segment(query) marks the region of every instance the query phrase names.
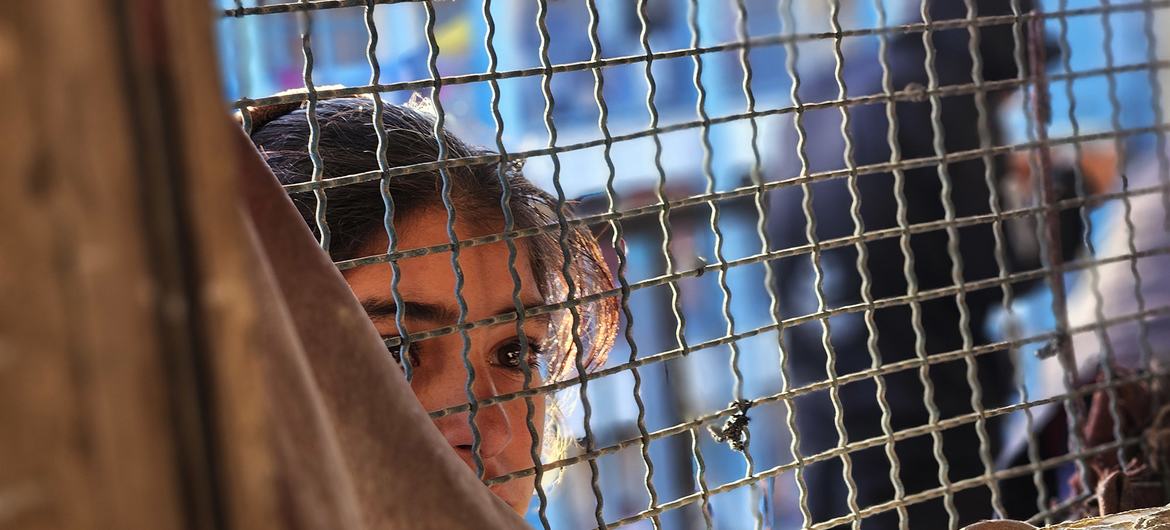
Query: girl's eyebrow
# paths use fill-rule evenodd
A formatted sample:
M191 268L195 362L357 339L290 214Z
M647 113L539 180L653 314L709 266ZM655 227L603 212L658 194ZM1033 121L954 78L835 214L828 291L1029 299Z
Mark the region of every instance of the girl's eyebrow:
M458 311L454 308L438 304L422 302L404 301L403 305L407 315L411 318L424 320L442 324L453 323L458 320ZM398 312L398 306L390 299L368 298L360 303L370 319L395 317Z
M423 302L409 301L404 301L403 305L408 316L413 319L418 319L445 325L455 324L458 320L459 313L456 308L446 305ZM398 307L392 299L376 298L368 298L361 301L362 306L369 318L374 319L395 317L398 312ZM524 321L540 324L547 324L551 319L551 313L544 313L527 317ZM494 316L515 312L515 306L510 304L496 309L490 315ZM528 300L523 302L526 307L536 307L543 304L543 300Z

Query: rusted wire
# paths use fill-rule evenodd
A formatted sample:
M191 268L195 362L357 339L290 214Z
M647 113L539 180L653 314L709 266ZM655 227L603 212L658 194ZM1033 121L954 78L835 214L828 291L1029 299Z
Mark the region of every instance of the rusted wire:
M1086 458L1109 451L1121 452L1138 441L1121 436L1116 386L1155 377L1153 370L1123 379L1113 372L1107 328L1135 321L1140 330L1143 365L1152 359L1147 319L1170 314L1170 307L1147 307L1137 260L1170 253L1170 247L1137 249L1131 199L1157 193L1170 208L1170 179L1162 105L1154 104L1152 126L1122 128L1116 77L1122 73L1146 73L1156 99L1162 93L1158 77L1170 64L1154 52L1154 14L1170 6L1170 0L1157 0L1069 9L1066 0L1053 12L1021 12L1015 0L1010 15L978 16L976 0L965 0L966 17L932 21L927 0L920 0L920 23L888 25L884 0L874 0L878 27L847 29L841 24L841 1L829 0L829 31L796 32L795 0L779 1L780 33L749 36L747 3L735 0L735 39L702 47L697 0L689 0L689 47L654 51L646 0L636 1L639 53L603 57L597 0L587 0L589 59L557 63L550 58L549 0L536 1L540 66L501 70L493 40L497 30L490 0L482 0L487 70L459 75L440 74L435 5L429 0L299 0L248 7L238 0L221 14L236 19L290 13L302 21L303 92L235 100L234 109L306 101L312 178L283 188L289 193L312 193L317 202L314 218L322 246L330 248L326 190L381 180L389 245L385 253L339 261L339 270L388 262L393 271L392 293L401 308L399 261L449 252L460 316L456 324L427 330L406 330L401 311L395 316L400 335L385 344L402 347L408 376L407 346L455 333L461 337L467 402L431 412L432 419L468 411L474 468L488 485L535 475L541 525L550 530L549 499L539 479L544 473L583 463L589 467L593 519L598 528L620 527L644 520L663 529L663 514L698 502L707 528L714 527L712 497L747 487L756 529L770 524L757 502L759 482L792 471L804 527L823 530L847 524L860 529L865 518L896 510L901 529L908 528L908 506L941 498L953 529L959 524L954 494L973 488L988 488L994 514L1006 515L1001 481L1030 475L1037 490L1038 519L1052 518L1062 507L1049 508L1043 472L1073 461L1084 475ZM382 100L375 101L378 170L326 178L316 105L331 98L430 88L437 115L433 133L439 138L445 125L441 88L483 82L489 84L497 154L449 158L441 138L437 160L389 168ZM577 352L584 349L578 325L584 304L619 296L629 357L589 374L578 357L573 377L536 384L527 370L522 391L490 396L476 395L469 331L514 322L523 348L531 347L522 329L527 318L568 311ZM682 421L653 430L647 426L641 369L721 346L728 346L732 404L720 410L691 411ZM1156 135L1161 185L1133 189L1119 157L1120 191L1086 195L1083 168L1074 166L1078 194L1069 200L1056 197L1050 150L1069 144L1080 162L1083 142L1110 140L1119 148L1130 137ZM1064 393L1033 401L1019 380L1017 403L985 408L975 361L981 356L1036 343L1053 343L1064 368ZM313 83L312 15L323 10L364 9L371 76L367 85L318 88ZM977 291L999 289L1003 311L1012 316L1016 284L1046 280L1052 291L1056 330L979 344L966 297ZM421 4L426 13L427 78L381 82L374 9L391 4ZM448 242L427 247L399 249L389 180L417 173L437 173L441 178ZM507 244L514 311L472 321L463 294L462 250L498 242ZM459 240L449 171L472 165L496 166L504 192L500 202L504 225L500 232ZM485 476L477 411L524 398L531 467L493 477ZM555 223L516 229L503 172L508 164L538 157L550 157L557 202ZM546 462L540 458L533 397L574 389L583 407L583 453ZM561 272L568 291L564 299L524 308L516 268L519 240L539 235L557 235L561 242ZM500 80L539 78L547 143L541 147L510 151L505 146ZM617 286L582 296L569 271L574 256L564 237L571 229L610 227L617 264ZM560 155L600 146L608 172L604 211L574 218L567 216ZM594 380L626 373L632 375L637 433L601 445L593 431L589 386ZM597 459L637 444L646 471L640 481L649 501L636 513L607 519ZM593 75L593 99L599 114L597 133L569 143L558 140L552 77L586 70ZM654 143L655 203L625 209L618 198L613 146L644 139ZM641 64L648 121L638 130L613 135L604 89L606 69ZM792 462L757 470L750 446L750 408L772 403L785 405ZM701 141L703 191L686 197L669 197L662 134L695 130ZM654 63L688 57L693 65L696 119L662 125ZM750 127L750 183L726 190L717 187L711 127L740 122ZM721 297L717 309L724 325L721 336L698 342L688 338L680 282L712 272ZM655 463L650 450L655 441L687 433L696 491L666 500L655 486ZM630 295L657 286L670 291L667 321L674 344L650 353L634 341ZM838 444L817 454L802 454L792 400L817 391L829 395ZM839 459L849 514L826 521L812 521L804 475L807 465ZM1041 199L1037 206L1004 209L997 196L994 158L1018 152L1029 152ZM812 266L817 309L802 315L782 318L774 268L778 259L806 256ZM843 168L829 171L812 171L803 119L806 112L824 109L840 111ZM745 105L737 111L712 117L703 72L706 58L725 52L737 53ZM807 322L818 325L826 358L824 379L798 386L792 383L784 331ZM801 101L797 43L831 41L837 94L823 101ZM742 340L776 332L780 391L754 397L746 396ZM626 252L624 223L655 215L666 270L635 282L626 276L632 257ZM675 261L673 215L698 205L706 208L714 262L682 267ZM771 116L792 119L796 131L799 175L764 175L760 121ZM783 46L792 104L761 109L753 89L753 50ZM736 322L729 273L754 265L763 268L771 321L753 328ZM767 194L789 188L801 190L805 244L773 249L768 230ZM813 200L814 184L843 178L851 199L847 210L854 227L850 236L819 239ZM1022 89L1036 94L1021 105L1028 115L1028 141L1004 144L993 142L988 93ZM888 123L889 161L856 165L855 146L868 139L853 137L851 108L882 104ZM862 440L849 439L840 387L873 380L883 434ZM901 482L896 441L929 435L940 487L909 493ZM917 370L929 422L900 430L893 429L886 376ZM1129 236L1126 254L1095 258L1087 208L1120 199ZM1016 41L1017 78L991 81L983 79L979 29L1011 24ZM946 232L950 286L925 289L919 286L910 236L934 231ZM844 41L876 35L883 89L877 94L850 94ZM913 355L899 362L882 362L875 311L896 306L908 306L916 338ZM1105 67L1079 71L1070 70L1068 19L1100 16L1105 33ZM905 159L899 146L896 103L929 102L934 155ZM995 470L989 419L1021 412L1027 421L1027 464ZM1004 222L1039 217L1044 266L1036 270L1008 271ZM825 293L824 252L844 248L855 249L860 302L831 308ZM869 368L839 374L830 318L859 313L865 324ZM920 35L926 55L927 86L894 87L887 48L890 36ZM1077 120L1072 81L1104 77L1112 111L1109 130L1084 135ZM950 163L981 160L989 193L988 213L961 216L954 202ZM942 116L943 99L971 95L978 114L979 148L948 152ZM860 498L852 454L880 446L888 460L893 499L866 506ZM874 297L868 243L895 238L903 257L904 295ZM896 227L868 230L863 220L860 180L877 173L893 174ZM935 403L931 366L964 362L972 412L945 418ZM1038 406L1066 406L1073 448L1068 454L1041 460L1031 411ZM951 351L927 354L923 301L954 299L962 345ZM1143 13L1149 52L1144 63L1114 64L1110 16L1120 13ZM972 83L943 85L934 64L942 59L933 40L938 31L966 29ZM992 277L966 281L959 248L961 228L990 225L997 273ZM1106 317L1097 268L1125 261L1135 278L1136 313ZM906 171L934 167L940 189L941 219L910 223ZM727 247L737 234L725 233L721 216L731 201L752 199L759 252L730 259ZM967 478L951 477L942 432L967 425L978 435L981 474ZM711 484L700 438L706 428L743 455L746 472L726 484ZM1083 397L1101 389L1108 395L1115 429L1113 442L1088 448L1082 434ZM1069 338L1076 332L1095 332L1102 338L1104 382L1078 386ZM1087 269L1096 307L1096 323L1070 327L1063 275ZM1063 262L1058 220L1062 210L1080 209L1089 256ZM1051 82L1064 82L1072 134L1049 138L1047 93ZM1041 37L1046 20L1059 23L1063 72L1046 72Z

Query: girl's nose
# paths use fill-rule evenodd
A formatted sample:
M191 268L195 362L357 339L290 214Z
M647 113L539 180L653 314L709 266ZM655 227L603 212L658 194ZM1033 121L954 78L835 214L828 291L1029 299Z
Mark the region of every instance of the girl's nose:
M486 459L499 455L509 444L512 440L512 423L505 407L501 403L477 408L475 419L475 424L481 436L481 456ZM498 395L497 387L494 383L490 366L484 365L476 367L476 377L473 386L475 396L477 400L493 397Z
M485 462L499 455L513 441L512 421L507 412L506 407L500 404L476 406L475 411L474 423L480 439L479 455ZM473 449L475 436L471 424L471 415L469 411L440 418L435 423L453 447L469 451ZM467 392L467 371L460 362L459 369L444 370L444 375L429 383L442 389L444 407L470 402ZM498 388L493 379L492 367L485 363L474 363L474 380L471 385L473 398L477 401L498 395Z

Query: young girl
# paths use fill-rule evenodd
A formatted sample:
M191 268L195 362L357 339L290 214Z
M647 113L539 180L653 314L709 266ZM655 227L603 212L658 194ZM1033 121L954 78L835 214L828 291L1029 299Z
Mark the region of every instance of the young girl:
M617 326L617 299L610 297L579 306L577 329L583 351L575 351L570 313L564 310L525 318L521 337L514 321L469 329L467 355L474 377L472 391L477 399L521 391L528 371L530 388L575 376L577 364L589 370L602 364L612 344ZM383 260L342 271L344 278L380 334L387 339L456 324L460 312L450 252L439 252L399 260L398 304L393 295L394 272ZM505 231L501 201L506 187L510 194L507 204L517 230L557 224L556 200L523 178L518 164L504 165L502 185L497 162L449 167L449 200L456 210L454 231L461 240ZM568 245L572 258L567 270L577 296L611 288L612 279L595 240L585 228L569 228L565 234L556 229L515 241L520 301L527 307L563 302L569 293L562 270L562 244ZM479 408L475 417L484 479L532 468L534 447L553 459L563 441L549 415L555 409L542 392L532 397L534 433L527 427L528 408L523 398ZM324 216L329 232L329 253L334 261L386 254L390 241L383 221L386 210L381 178L327 189ZM320 129L319 148L325 179L379 170L379 142L374 123L374 101L365 97L320 101L315 110ZM390 355L411 365L411 388L426 410L435 411L469 402L461 333L451 333L410 343L404 357L400 346L390 347ZM393 202L397 249L406 250L449 243L442 177L437 170L390 177L385 188ZM315 167L308 151L310 131L305 110L294 105L253 108L251 138L279 181L286 185L310 181ZM460 249L458 263L463 275L461 294L466 306L466 323L514 311L514 278L509 266L509 249L503 241ZM434 162L440 157L432 119L410 108L386 104L383 115L387 168ZM467 412L437 417L436 426L459 456L475 470L473 432ZM519 513L526 511L535 487L533 475L494 485L492 491ZM291 195L304 220L318 236L317 199L311 191ZM442 138L448 160L495 154L470 147L444 130Z

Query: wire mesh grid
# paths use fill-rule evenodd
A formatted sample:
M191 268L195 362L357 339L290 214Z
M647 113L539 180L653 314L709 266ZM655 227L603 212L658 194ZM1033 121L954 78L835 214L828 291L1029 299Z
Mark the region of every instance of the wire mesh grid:
M1145 298L1159 283L1142 279L1170 245L1146 243L1143 218L1158 215L1170 229L1170 183L1160 77L1170 62L1160 58L1154 22L1170 1L1082 4L976 0L904 2L828 0L816 9L790 0L613 4L584 0L570 10L568 1L434 3L421 0L322 0L252 5L236 0L224 8L222 21L237 68L246 70L275 45L257 29L270 20L298 36L301 91L268 95L239 76L234 109L301 103L306 110L311 177L284 189L313 197L316 234L330 248L329 200L334 190L379 181L387 248L336 261L342 271L384 263L393 268L392 300L404 309L400 264L430 255L449 255L457 319L447 325L408 329L406 310L394 313L398 333L386 343L404 359L422 342L457 335L465 380L462 403L430 411L434 420L466 413L472 467L488 486L535 477L532 524L551 527L662 527L954 528L986 516L1056 520L1091 493L1061 483L1070 464L1087 481L1091 457L1114 452L1123 468L1141 438L1124 432L1119 390L1160 378L1155 327L1170 309ZM568 322L568 350L585 352L582 322L598 301L618 301L621 332L608 363L593 370L579 354L562 376L545 380L526 367L521 390L483 394L474 361L471 334L497 325L515 326L522 353L530 348L525 322L559 314ZM374 170L339 175L320 151L319 101L369 95L373 98ZM437 173L447 241L403 249L390 181ZM419 90L430 98L437 158L392 166L383 98L401 98ZM459 254L504 243L513 310L472 320ZM521 399L529 445L525 465L489 474L478 415ZM452 196L452 172L483 166L493 167L501 186L499 228L471 237L456 229L470 214ZM539 304L524 304L518 265L532 237L555 236L563 291ZM528 161L556 201L553 218L538 226L517 226L508 174L517 161ZM567 234L584 228L597 236L616 273L615 284L590 291L576 283L570 266L580 260ZM555 395L580 407L564 421L580 443L561 455L541 455L542 402ZM339 69L338 41L350 41L359 33L366 80L319 87L322 46ZM463 127L480 111L493 152L450 155L443 136L452 112ZM1104 64L1074 70L1073 21L1097 24ZM1085 130L1077 83L1105 79L1107 123ZM1036 288L1049 292L1048 329L1018 329L1020 299ZM1086 403L1103 391L1112 423L1110 440L1085 439ZM1141 60L1120 63L1114 56L1114 25L1125 16L1141 40ZM1137 358L1122 370L1110 331L1137 325ZM1111 145L1113 185L1097 186L1091 153ZM1046 449L1042 426L1055 422L1069 441L1056 452ZM1038 387L1028 378L1055 363L1060 388ZM1121 79L1148 87L1145 101L1122 102ZM687 169L676 164L679 134L693 135ZM443 64L444 43L482 60ZM595 120L564 135L557 128L577 113ZM1102 290L1103 278L1121 273L1131 279L1124 289ZM1108 231L1096 225L1113 204L1121 223ZM1022 138L1002 134L1007 114L1021 121ZM1034 264L1013 265L1013 253L1035 246ZM593 167L563 162L576 153L599 154ZM510 33L535 31L535 56ZM556 46L571 38L582 43L584 58ZM396 34L389 45L378 36L410 30L422 46ZM1015 494L1023 481L1030 489L1024 513ZM1116 311L1112 299L1133 300L1132 311ZM343 29L320 35L320 18ZM1027 200L1006 197L1013 181ZM1127 104L1145 118L1122 119ZM618 152L631 144L643 157ZM646 178L623 185L633 171ZM1092 317L1077 319L1083 303Z

